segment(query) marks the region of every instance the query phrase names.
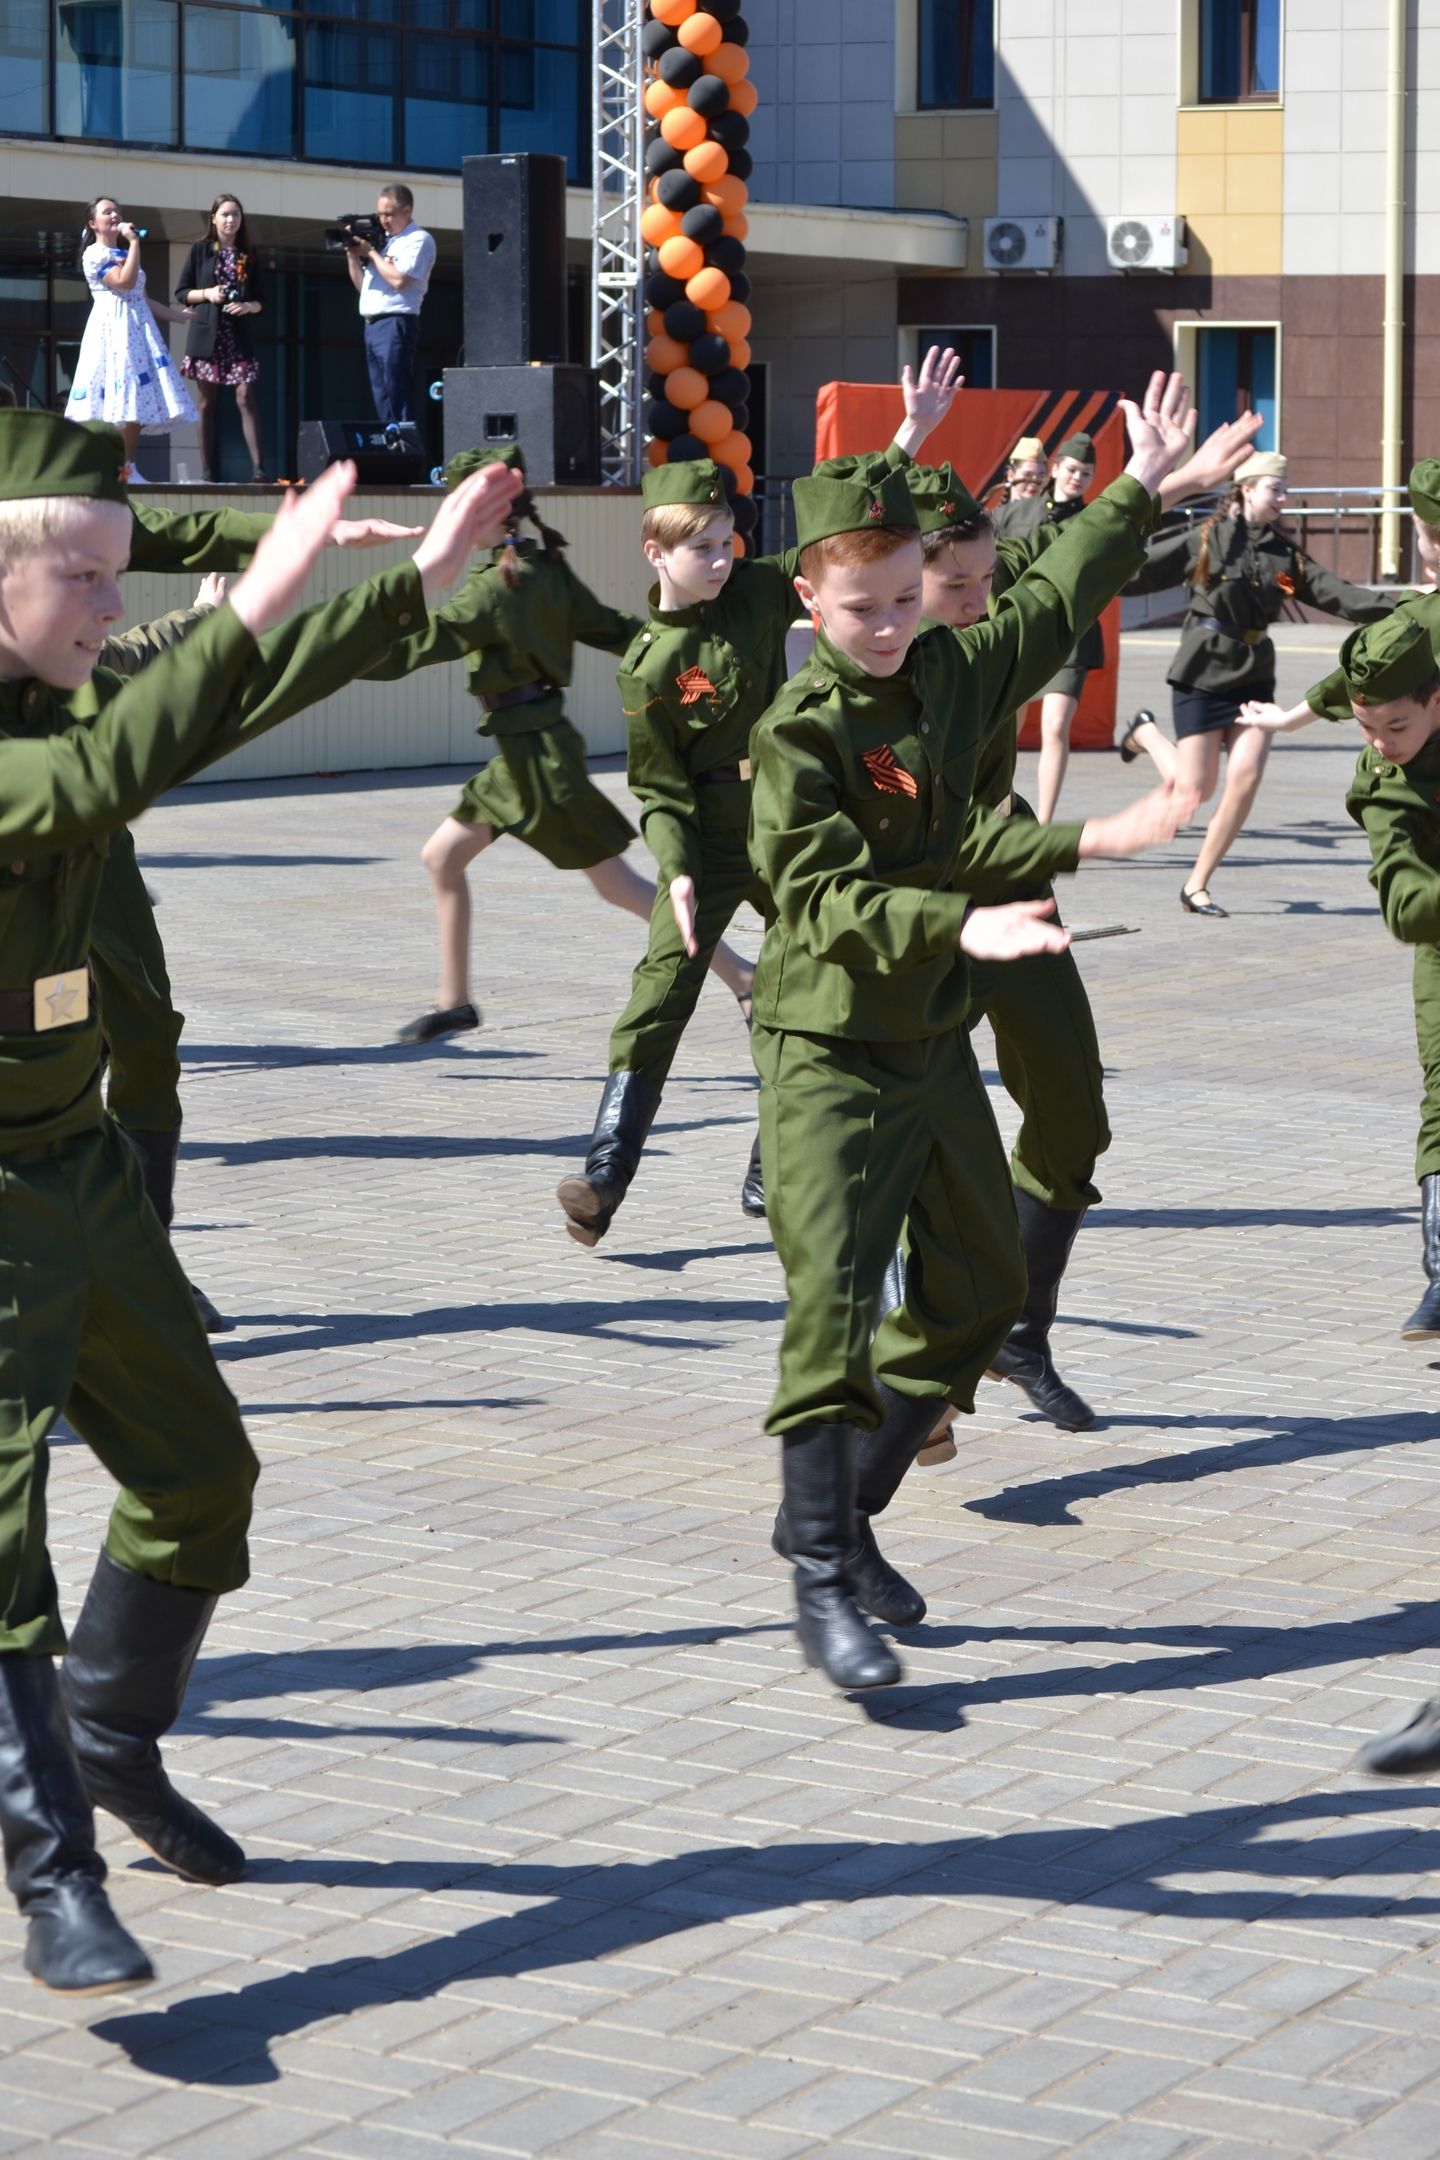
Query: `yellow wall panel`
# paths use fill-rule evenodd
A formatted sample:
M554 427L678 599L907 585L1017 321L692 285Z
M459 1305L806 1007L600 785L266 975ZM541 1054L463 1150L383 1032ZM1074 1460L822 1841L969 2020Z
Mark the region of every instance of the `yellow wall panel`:
M1177 207L1187 220L1192 275L1278 275L1283 266L1283 113L1276 108L1224 110L1181 109L1177 114Z

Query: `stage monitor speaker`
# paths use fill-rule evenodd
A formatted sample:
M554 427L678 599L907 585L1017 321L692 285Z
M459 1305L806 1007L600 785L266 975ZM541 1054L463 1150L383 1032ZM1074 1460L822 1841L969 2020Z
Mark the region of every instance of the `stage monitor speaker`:
M315 479L330 463L352 458L357 466L358 483L363 486L404 488L428 480L429 468L418 426L412 422L388 426L377 422L324 420L301 421L298 435L296 468L298 477L307 481Z
M462 159L463 215L463 328L466 365L471 368L562 362L566 357L565 158L550 153L472 156Z
M464 449L517 440L523 449L529 480L537 486L593 486L599 484L599 417L597 384L593 369L577 365L450 369L443 374L444 437L446 461Z

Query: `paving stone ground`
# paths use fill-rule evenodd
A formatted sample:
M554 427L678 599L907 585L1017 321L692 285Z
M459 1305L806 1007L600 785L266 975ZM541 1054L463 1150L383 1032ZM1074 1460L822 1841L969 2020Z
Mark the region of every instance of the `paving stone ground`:
M1086 872L1064 903L1075 921L1131 921L1142 934L1086 947L1117 1137L1063 1297L1062 1365L1105 1414L1092 1434L1058 1434L1015 1391L987 1385L954 1464L914 1475L887 1521L887 1544L932 1600L895 1691L846 1701L801 1667L769 1538L776 1464L760 1432L783 1306L774 1253L736 1205L755 1101L741 1019L722 988L708 990L629 1206L594 1254L563 1236L551 1191L582 1149L640 927L511 844L474 874L482 1034L423 1055L388 1040L431 993L431 914L415 851L454 793L453 773L189 789L139 828L188 1025L178 1239L188 1268L240 1322L217 1349L263 1459L250 1588L225 1603L197 1670L172 1766L251 1848L250 1877L222 1892L179 1886L107 1823L116 1904L156 1954L162 1983L146 1996L64 2007L25 1983L9 1903L0 1913L0 2154L422 2160L444 2146L481 2155L866 2160L1238 2160L1250 2154L1429 2160L1440 2150L1440 1846L1433 1785L1368 1782L1351 1765L1358 1741L1440 1684L1440 1427L1435 1360L1396 1334L1421 1285L1412 1156L1417 1084L1405 955L1384 936L1341 800L1355 742L1320 728L1278 746L1254 827L1215 884L1229 923L1186 919L1176 897L1193 846ZM104 1527L106 1479L73 1443L53 1463L53 1542L72 1614ZM1142 770L1098 755L1074 763L1066 809L1114 805ZM1168 636L1128 641L1124 695L1159 700ZM1281 692L1303 691L1337 636L1287 631Z

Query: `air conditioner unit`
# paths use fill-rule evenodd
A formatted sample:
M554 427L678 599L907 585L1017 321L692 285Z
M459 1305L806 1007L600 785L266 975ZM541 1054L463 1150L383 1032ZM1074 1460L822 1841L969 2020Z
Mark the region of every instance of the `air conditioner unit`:
M1107 220L1107 256L1110 267L1123 272L1170 273L1188 262L1185 219L1175 213L1149 216L1121 216Z
M994 273L1012 272L1049 273L1057 265L1060 249L1062 221L1059 217L997 217L985 219L983 249L985 270Z

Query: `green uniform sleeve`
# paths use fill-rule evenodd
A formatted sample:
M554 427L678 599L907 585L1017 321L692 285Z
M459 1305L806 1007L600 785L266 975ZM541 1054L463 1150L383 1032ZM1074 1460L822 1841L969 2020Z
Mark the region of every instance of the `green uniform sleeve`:
M701 865L699 819L694 786L683 756L680 737L663 694L653 690L643 674L620 674L618 680L627 727L627 779L641 802L641 831L657 862L659 882L665 886L681 875L699 880Z
M274 521L270 515L227 509L188 515L132 502L132 540L129 566L132 570L165 571L226 571L247 568L259 543Z
M1307 692L1306 702L1317 715L1331 721L1348 722L1354 717L1343 671L1338 668ZM1396 611L1417 618L1431 639L1432 650L1440 668L1440 592L1426 591L1409 595L1401 600Z
M1008 817L977 805L968 820L955 881L977 905L992 905L1028 895L1037 883L1078 870L1080 837L1084 826L1078 823L1042 825L1030 817Z
M1354 623L1360 624L1381 620L1393 612L1394 602L1386 597L1356 586L1308 557L1300 556L1301 574L1297 584L1296 597L1309 605L1328 613L1340 615Z
M120 633L107 640L101 650L96 667L124 676L136 675L162 652L181 642L212 611L203 607L175 611Z
M640 619L625 611L613 608L602 601L567 567L567 581L572 607L571 633L573 641L618 656L622 655L644 626Z
M1064 527L1047 522L1030 533L1012 538L1002 538L997 541L995 578L992 587L992 597L998 598L1011 588L1046 550L1062 537Z
M1436 852L1436 825L1440 812L1414 796L1401 774L1384 781L1370 770L1374 753L1364 750L1346 800L1347 811L1365 832L1373 858L1369 878L1378 895L1386 927L1397 940L1414 945L1440 942L1440 869L1432 859Z
M1169 589L1188 582L1197 551L1197 527L1187 522L1157 533L1148 543L1145 562L1125 588L1129 594L1140 595Z
M498 617L495 583L489 562L474 566L452 599L433 613L424 631L398 637L363 669L364 680L395 681L423 668L466 659L503 640Z

